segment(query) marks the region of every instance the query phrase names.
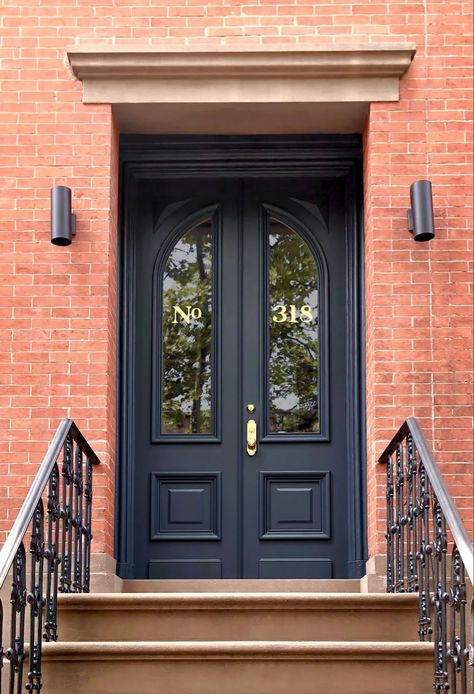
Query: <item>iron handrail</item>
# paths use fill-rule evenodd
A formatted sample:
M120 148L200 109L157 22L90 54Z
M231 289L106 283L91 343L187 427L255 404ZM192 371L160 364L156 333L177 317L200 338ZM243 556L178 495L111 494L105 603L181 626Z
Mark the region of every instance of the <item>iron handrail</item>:
M73 420L64 417L60 423L44 457L33 482L27 494L16 519L0 552L0 590L7 577L17 551L31 521L35 510L48 482L50 475L70 431L74 431L76 441L93 464L99 464L100 461L75 424Z
M473 582L474 554L468 534L416 418L408 418L379 458L380 463L385 464L387 472L386 497L387 593L418 593L418 635L420 641L432 641L434 646L433 688L437 692L451 691L455 694L467 694L473 687L474 643L474 598L468 608L469 594L466 577ZM468 637L469 613L471 622L471 635Z
M7 643L3 642L4 611L0 597L0 694L2 690L2 670L4 662L9 662L8 692L39 692L42 687L42 646L44 641L57 641L58 593L88 593L90 589L90 567L92 532L93 467L101 462L71 419L62 419L4 545L0 553L0 589L9 575L11 579L10 602L10 625Z
M419 453L430 482L453 537L454 542L458 549L470 580L474 585L474 557L473 546L459 513L449 492L434 458L432 451L415 417L410 417L405 421L379 458L379 463L385 463L391 454L395 453L400 441L410 432L415 446Z

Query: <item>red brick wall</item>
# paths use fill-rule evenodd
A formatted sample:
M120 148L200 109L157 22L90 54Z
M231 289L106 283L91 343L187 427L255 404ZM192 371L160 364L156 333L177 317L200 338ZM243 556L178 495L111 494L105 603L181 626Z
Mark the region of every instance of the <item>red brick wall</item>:
M72 79L65 56L65 46L78 42L131 40L157 45L253 45L390 42L415 41L418 53L408 75L403 79L400 103L373 104L364 135L366 235L367 340L367 418L370 551L381 550L383 483L375 474L376 457L399 424L410 414L420 417L464 516L472 524L472 444L470 424L472 349L471 327L472 277L468 272L472 257L472 193L470 173L472 164L471 41L471 4L467 2L351 2L340 0L322 2L260 0L257 5L228 0L133 0L61 0L2 0L0 14L0 366L0 539L9 526L60 416L72 415L104 461L95 491L96 551L111 551L113 531L113 482L115 415L115 322L117 225L117 140L109 106L83 106L81 84ZM414 244L405 227L409 183L423 177L432 179L435 197L437 239L430 244ZM56 183L72 187L79 231L71 248L56 248L49 244L49 189Z

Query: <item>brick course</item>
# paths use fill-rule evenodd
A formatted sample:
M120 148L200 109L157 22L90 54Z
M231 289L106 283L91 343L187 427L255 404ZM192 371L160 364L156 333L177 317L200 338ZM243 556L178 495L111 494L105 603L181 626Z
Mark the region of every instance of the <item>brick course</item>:
M367 420L369 520L370 552L382 550L384 491L382 474L375 462L384 445L407 416L419 416L468 527L473 530L472 494L467 492L472 481L471 385L472 363L472 4L467 2L349 2L338 0L322 2L262 0L248 4L232 0L114 0L36 0L1 0L0 9L0 429L0 542L9 526L60 417L73 416L104 462L95 490L95 551L112 551L116 375L117 137L109 105L82 105L82 87L71 75L64 52L67 45L90 41L138 42L152 45L249 47L276 44L366 43L415 41L418 55L402 85L399 103L373 103L364 133ZM409 183L426 176L434 185L437 238L429 244L414 244L405 227ZM79 232L71 248L55 248L49 244L49 190L60 183L72 187Z

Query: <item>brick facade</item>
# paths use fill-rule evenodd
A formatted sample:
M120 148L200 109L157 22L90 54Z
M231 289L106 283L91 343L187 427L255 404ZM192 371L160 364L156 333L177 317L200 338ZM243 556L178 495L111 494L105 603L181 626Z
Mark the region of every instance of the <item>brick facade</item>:
M65 53L66 46L94 41L146 43L150 45L251 47L295 44L416 42L417 54L408 74L402 79L400 102L373 104L364 131L367 422L369 537L370 553L383 550L383 476L376 473L376 458L406 416L419 416L465 521L473 528L471 407L472 313L472 8L469 2L349 2L342 0L321 2L261 0L256 5L228 0L170 0L131 1L2 0L0 11L0 306L0 540L10 525L60 417L73 416L104 462L95 490L95 551L112 551L116 385L117 171L118 140L109 105L83 105L81 84L72 77ZM415 244L405 228L409 183L425 177L433 182L437 238L429 244ZM53 247L49 242L49 190L53 184L71 186L79 232L70 248Z

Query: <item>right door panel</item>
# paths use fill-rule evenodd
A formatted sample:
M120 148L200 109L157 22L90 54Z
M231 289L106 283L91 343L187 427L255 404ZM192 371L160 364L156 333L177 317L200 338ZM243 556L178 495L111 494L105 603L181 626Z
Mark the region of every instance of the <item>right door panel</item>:
M249 578L326 578L347 576L347 476L348 460L346 390L347 355L347 288L346 229L343 185L337 180L322 183L314 179L289 179L247 180L244 187L242 285L242 458L243 480L242 514L243 522L243 576ZM250 418L257 426L256 449L248 455L247 425Z

